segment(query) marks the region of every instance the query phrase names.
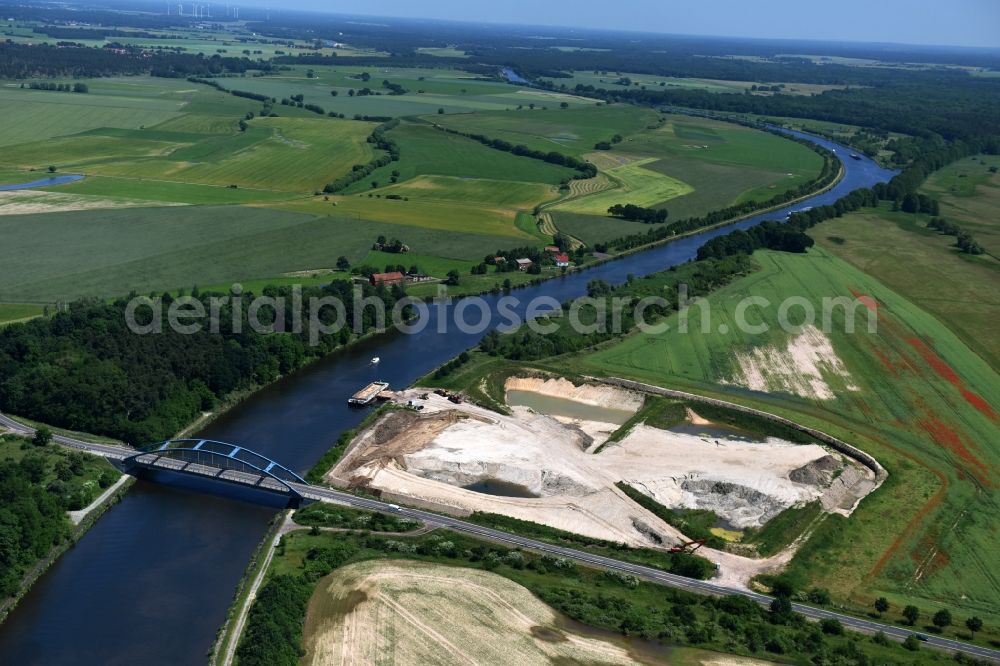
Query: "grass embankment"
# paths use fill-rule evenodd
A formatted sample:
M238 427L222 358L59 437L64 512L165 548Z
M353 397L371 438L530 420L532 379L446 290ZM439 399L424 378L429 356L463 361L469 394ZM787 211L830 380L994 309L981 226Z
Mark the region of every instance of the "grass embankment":
M296 511L293 516L293 520L297 524L309 527L324 527L348 530L359 530L375 532L409 532L421 526L420 521L391 514L365 511L343 506L321 503L314 503Z
M816 521L820 520L825 516L819 502L812 502L799 507L791 507L783 511L759 528L749 528L745 529L740 539L740 544L746 544L754 547L759 555L763 557L768 557L778 553L803 535L809 529L816 526Z
M336 603L326 596L341 567L362 561L414 561L484 570L504 577L530 590L539 599L570 618L601 629L671 645L690 645L749 656L806 662L820 654L836 654L855 660L866 657L880 664L939 663L940 654L908 651L880 637L844 636L838 626L819 627L797 616L778 612L772 614L746 599L706 597L642 582L630 576L592 570L562 559L498 547L458 534L443 531L413 538L387 538L374 535L297 533L284 537L275 556L265 584L251 612L246 631L237 653L241 666L299 661L302 651L331 627L314 615L319 612L327 621L342 622L361 600L352 589L343 590L354 603ZM510 636L482 632L476 640L495 641L522 640L521 633ZM312 620L303 626L308 611ZM482 612L491 614L495 611L483 607ZM399 651L412 646L395 645Z
M625 438L634 427L642 423L662 429L667 429L682 422L686 419L685 406L683 402L659 397L647 397L641 409L637 412L608 437L606 441L594 453L599 454L604 448Z
M622 544L580 535L537 523L522 520L498 514L475 512L465 520L491 528L524 536L555 545L582 550L599 555L667 571L690 578L706 579L715 573L715 566L703 557L686 553L668 553L663 551L641 548L632 548Z
M725 547L725 541L711 532L712 527L718 522L718 516L711 510L673 510L661 504L654 499L625 482L619 481L615 485L638 504L680 531L691 540L706 539L706 545L713 548L721 549Z
M702 329L696 307L689 334L679 333L676 314L669 317L670 331L659 334L638 333L566 362L575 372L628 377L746 404L821 430L859 446L886 466L890 476L881 489L866 499L849 519L834 515L826 518L792 560L788 572L797 580L830 589L836 600L867 609L877 596L886 596L895 607L913 603L927 615L945 605L958 618L977 615L996 628L1000 582L988 557L992 532L977 516L986 515L998 502L991 471L998 464L997 452L981 443L1000 439L997 416L992 405L1000 404L997 373L942 323L898 293L820 248L803 255L760 252L754 255L762 269L709 295L710 325ZM877 333L867 332L867 309L859 308L855 333L846 333L843 309L835 309L818 377L832 387L832 398L800 396L782 373L769 371L789 362L786 353L795 336L784 333L777 319L778 304L791 295L802 297L820 314L823 298L847 297L869 295L878 306ZM741 388L743 365L755 353L766 353L775 361L767 367L768 391ZM768 325L766 333L743 332L734 319L735 306L751 295L768 299L770 305L750 308L747 323ZM789 313L792 325L801 324L801 313ZM814 230L817 235L826 233L824 224Z
M44 306L36 304L14 303L0 303L0 327L11 324L29 320L36 317L41 316L44 312Z

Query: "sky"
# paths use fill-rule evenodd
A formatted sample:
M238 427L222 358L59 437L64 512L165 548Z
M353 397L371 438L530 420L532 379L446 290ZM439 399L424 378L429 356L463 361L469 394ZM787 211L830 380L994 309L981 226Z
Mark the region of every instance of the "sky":
M632 30L676 34L901 43L909 44L1000 47L1000 0L717 0L499 0L367 0L363 3L350 3L333 0L293 0L287 4L273 1L272 7L280 5L333 12L398 17L432 18L482 22Z

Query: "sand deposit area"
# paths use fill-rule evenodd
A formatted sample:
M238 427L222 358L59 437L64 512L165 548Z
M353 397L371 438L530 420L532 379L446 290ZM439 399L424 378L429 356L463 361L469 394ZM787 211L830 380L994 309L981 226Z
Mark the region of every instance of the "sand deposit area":
M342 567L321 581L310 603L305 630L306 664L376 663L414 664L451 663L480 664L514 663L519 664L581 663L638 664L624 647L608 641L577 635L557 628L557 614L525 588L501 576L484 571L408 561L369 561Z
M634 502L614 485L622 480L668 507L713 509L727 524L738 529L760 525L790 506L819 499L827 510L848 511L869 488L871 472L818 445L795 444L773 438L763 441L700 435L636 425L621 441L609 444L598 454L591 453L618 425L547 416L525 407L513 407L509 417L469 404L454 405L441 396L411 390L402 393L399 400L425 406L422 411L400 410L388 413L355 440L340 463L330 473L327 480L371 488L461 514L476 511L497 513L636 547L670 547L685 539L680 532ZM551 391L563 399L575 399L598 408L639 410L643 397L613 387L593 386L582 392L563 380L531 383L510 382L507 389ZM743 558L713 551L705 554L715 562L760 569ZM492 485L498 489L495 494L473 491ZM594 433L602 429L610 431L595 441Z
M816 400L831 400L835 397L837 390L854 392L859 390L846 367L836 353L829 338L820 330L811 325L804 328L802 332L788 339L784 348L769 346L755 348L748 352L737 352L735 356L739 368L734 377L721 383L728 383L763 392L784 392Z

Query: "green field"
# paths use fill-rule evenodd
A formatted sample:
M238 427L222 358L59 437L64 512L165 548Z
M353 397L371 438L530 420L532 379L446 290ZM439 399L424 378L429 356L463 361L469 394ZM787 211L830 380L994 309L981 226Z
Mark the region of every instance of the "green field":
M93 130L80 134L6 148L0 160L11 166L38 168L48 164L58 165L60 169L89 174L219 185L235 184L243 187L303 192L315 190L347 172L352 164L368 162L373 152L365 140L373 127L369 123L323 118L259 118L252 121L246 132L238 131L235 117L228 121L228 130L210 134L154 128L135 130Z
M267 76L220 80L226 87L283 97L303 93L307 102L353 114L431 113L422 121L406 120L388 134L399 145L401 159L372 173L335 197L307 196L375 155L366 139L376 123L320 117L302 109L276 104L277 118L253 118L245 132L238 131L238 120L261 104L180 79L116 77L88 81L89 94L26 90L13 83L0 87L0 102L26 108L39 105L38 117L51 118L51 126L42 133L24 131L27 123L13 122L0 135L0 182L13 182L53 164L62 172L85 173L84 181L46 189L63 197L13 201L8 210L34 214L3 222L10 232L3 253L10 257L0 299L35 302L205 285L285 279L285 273L329 270L341 254L362 263L377 235L401 239L418 255L435 258L441 267L462 266L496 249L552 242L528 212L558 199L557 185L577 174L573 170L499 151L432 127L435 122L575 155L588 155L595 143L623 133L623 157L604 177L621 191L591 194L597 181L572 181L576 198L553 217L580 221L577 229L567 221L567 231L587 242L618 234L632 224L618 220L613 234L602 214L624 194L635 203L654 205L670 200L672 218L693 197L709 210L768 182L764 177L730 177L738 167L697 160L731 190L706 187L678 175L664 167L668 151L637 154L658 122L654 111L627 106L597 106L592 102L482 79L457 69L345 66L296 67ZM41 250L28 232L36 223L87 252L75 252L59 243ZM383 78L407 87L407 95L348 96L347 91L367 85L381 93ZM719 123L720 161L760 145L727 146L729 127ZM465 276L461 290L492 289L498 281L492 276ZM45 212L58 205L111 211L83 210L56 215ZM436 108L448 110L511 109L439 115ZM208 208L158 209L157 203ZM25 264L23 251L45 256ZM153 207L113 210L145 201ZM291 226L302 238L284 238ZM212 42L219 36L192 36ZM685 120L696 127L709 121Z
M819 175L824 160L810 148L778 136L734 124L707 119L675 115L660 115L648 109L615 105L581 109L561 110L555 113L524 110L504 113L479 113L426 117L428 121L464 132L476 133L541 150L555 150L584 157L596 165L610 184L603 188L593 180L570 184L573 189L566 201L548 207L557 228L590 245L631 233L643 233L649 227L619 220L612 224L603 218L611 205L622 203L668 208L671 221L700 216L723 207L746 201L764 201L797 187ZM623 138L611 151L593 151L595 143L611 139L617 133Z
M996 541L987 517L999 508L994 483L1000 453L987 443L1000 441L1000 420L991 405L1000 404L1000 381L995 371L936 318L884 285L821 248L804 255L758 252L762 270L714 293L709 299L711 319L707 330L699 326L700 309L694 308L691 333L680 334L676 315L670 318L671 330L660 334L637 334L572 362L583 372L621 376L734 400L787 416L853 442L876 457L891 473L884 487L865 500L852 518L829 517L791 562L790 573L799 580L830 589L835 597L866 609L882 593L895 605L915 602L927 615L944 604L961 617L976 613L997 627L1000 584L990 543ZM845 333L843 310L835 310L829 338L842 372L827 355L819 365L821 378L834 390L832 399L800 397L766 371L768 392L739 387L743 355L772 348L779 351L793 339L777 327L778 304L789 295L802 296L822 313L821 298L868 294L879 306L877 334L867 333L865 308L860 308L856 333ZM746 317L750 324L766 323L771 331L755 335L739 332L734 316L737 303L749 295L768 298L770 307L752 306ZM772 368L787 362L787 356L770 357ZM791 309L792 323L801 323L801 308ZM795 375L784 377L792 385Z
M718 93L742 93L749 90L755 85L777 85L782 82L760 82L733 80L709 79L690 77L673 77L631 73L576 71L571 78L554 80L557 86L565 85L567 89L573 89L577 84L590 85L614 92L627 89L620 81L623 77L630 79L633 88L637 87L652 89L695 89ZM843 86L799 83L786 83L781 94L798 95L809 95L818 94L828 90L844 88ZM771 95L770 91L751 91L757 95Z
M465 52L454 47L421 47L416 50L421 53L438 57L456 58L465 58L470 57Z
M408 244L408 238L421 229L447 232L451 231L468 234L519 239L522 246L534 237L524 232L516 225L516 212L510 209L481 207L476 205L441 201L393 200L356 195L352 197L330 197L330 202L321 197L304 200L267 204L269 208L285 211L292 211L319 216L335 216L339 218L379 222L396 226L399 230L396 236Z
M372 191L372 181L381 186L389 185L393 170L400 172L399 181L403 183L419 176L449 176L465 179L478 179L555 184L576 174L574 170L495 150L472 140L445 132L423 124L404 123L389 132L388 136L398 144L401 156L399 161L374 171L370 176L346 189L343 193L348 194Z
M658 158L648 158L604 170L605 174L618 184L616 189L569 201L559 205L553 210L595 215L606 215L609 208L616 204L627 203L648 208L659 205L694 191L692 187L686 183L647 168L651 162L655 162Z
M187 29L176 27L156 31L156 38L137 34L145 31L118 28L135 35L121 35L103 39L73 39L77 43L98 48L113 43L139 46L153 50L163 49L180 50L191 54L241 56L268 59L285 54L296 54L302 52L318 55L359 56L373 56L384 55L377 51L354 48L344 44L341 48L324 47L316 50L313 41L300 39L283 39L279 42L259 35L237 25L231 24L232 29L216 30L217 26L203 26L198 29ZM44 34L34 32L26 25L37 25L33 22L10 28L6 23L1 33L16 42L32 44L51 43L54 39Z
M225 186L196 184L170 181L108 176L92 175L83 180L68 184L38 189L43 191L157 202L215 205L253 203L289 199L299 195L294 193L245 188L233 189Z
M558 193L554 186L535 182L520 182L468 177L446 176L417 176L402 183L380 188L376 192L382 195L398 195L417 201L455 202L529 210L538 204L557 197Z
M557 109L563 101L573 107L593 106L595 101L566 94L554 93L515 86L499 81L481 80L475 75L458 69L440 68L406 68L386 66L339 66L292 67L288 70L235 81L220 79L221 83L227 87L268 95L278 100L301 94L305 102L318 105L325 110L343 113L349 118L356 114L400 117L436 113L440 107L450 114L474 111L503 111L531 104ZM381 83L385 80L402 86L408 91L402 95L390 95ZM366 87L378 94L350 96L350 90L358 91ZM291 107L278 106L277 113L294 112ZM365 72L371 79L366 82L359 78Z
M942 216L956 223L973 234L977 240L995 258L1000 258L1000 226L996 222L996 215L1000 208L1000 173L991 172L990 168L1000 169L1000 155L978 155L957 161L932 174L925 183L921 190L940 200Z
M778 178L784 176L793 182L782 181L784 188L775 188L777 193L818 175L823 163L822 157L810 148L785 138L744 126L713 120L680 116L666 116L667 122L657 129L644 132L632 142L635 146L625 143L620 150L675 158L692 157L709 163L738 166L769 172Z
M647 224L615 218L606 215L600 216L593 214L578 214L555 209L551 214L559 230L577 239L590 246L626 236L648 232L651 227Z
M448 259L432 255L423 255L411 253L396 254L373 250L369 252L361 263L370 266L381 269L388 265L403 265L408 269L413 266L417 266L423 273L436 277L444 278L451 269L457 269L464 277L468 275L470 270L479 261L470 261L454 259Z
M609 140L616 134L627 136L634 134L655 121L658 115L652 110L629 106L604 106L581 109L529 110L525 101L525 108L519 111L480 113L428 117L427 120L461 132L480 133L495 139L502 139L514 144L522 144L537 150L556 151L579 156L592 151L596 143Z
M28 142L39 142L52 137L63 136L102 127L137 129L142 126L151 126L177 116L182 112L185 102L181 99L161 97L105 95L95 92L85 94L19 89L19 84L5 83L0 85L0 112L5 121L0 129L0 146L6 147Z
M25 321L43 314L43 306L32 304L4 303L0 303L0 327L13 323Z
M292 272L332 269L341 254L357 266L365 259L378 235L402 239L417 254L464 260L480 260L486 252L525 245L526 237L482 234L381 223L344 216L322 217L266 208L235 206L192 206L182 207L106 210L0 217L0 233L4 239L0 253L0 300L42 303L85 296L117 296L134 290L144 293L269 278Z
M556 226L564 232L589 244L603 242L629 234L642 233L649 229L644 225L622 221L609 222L592 216L603 216L612 204L626 203L667 208L671 221L701 216L729 205L749 201L761 202L800 186L819 175L824 159L808 147L775 135L734 124L707 119L665 114L659 123L624 138L612 151L596 151L585 155L614 182L622 181L621 170L638 164L640 174L656 173L666 179L662 191L653 186L646 190L650 196L638 196L628 191L628 185L601 191L554 206L551 210ZM680 183L683 187L667 188L666 182Z
M926 227L927 216L891 212L887 204L876 211L869 209L825 222L810 233L825 249L873 276L944 322L969 346L995 367L1000 367L1000 330L995 323L1000 320L1000 302L997 298L997 288L1000 283L1000 263L988 256L972 257L959 253L952 237L942 235ZM983 217L981 226L997 225L991 217ZM914 275L922 276L919 280L912 279ZM989 236L977 232L985 240ZM892 252L884 251L891 246Z
M184 80L138 76L87 80L89 94L22 89L19 83L0 83L0 104L9 121L0 132L0 183L20 182L44 175L51 164L61 173L84 173L83 181L9 198L2 221L0 296L1 300L42 304L85 296L109 297L128 293L188 289L195 284L222 288L237 281L258 287L267 282L323 282L342 254L356 266L370 260L384 266L391 258L368 254L380 234L407 243L423 269L440 276L457 267L466 275L459 290L492 289L494 278L467 276L471 264L494 250L551 242L526 212L558 197L557 185L576 171L495 150L423 123L405 122L391 133L401 148L402 160L372 174L344 196L312 197L314 192L376 154L367 139L376 123L350 120L354 112L378 115L513 108L520 103L594 105L591 101L520 88L455 69L338 66L332 67L292 67L271 76L221 80L226 87L283 97L305 92L307 101L329 108L351 104L347 119L330 118L276 103L277 117L249 119L246 131L239 131L239 118L260 111L260 103ZM383 77L410 89L406 95L349 96L346 91L368 85L381 93ZM210 42L231 51L220 35L204 32L173 43L188 49ZM5 322L37 314L38 305L29 312L5 306ZM372 74L370 83L359 80L363 71ZM372 179L381 186L370 197ZM193 204L166 208L160 204Z

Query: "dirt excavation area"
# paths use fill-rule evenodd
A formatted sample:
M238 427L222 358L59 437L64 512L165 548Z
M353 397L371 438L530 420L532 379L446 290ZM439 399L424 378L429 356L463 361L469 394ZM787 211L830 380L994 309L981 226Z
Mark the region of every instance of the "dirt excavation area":
M376 489L386 497L464 515L477 511L501 514L580 534L639 547L668 548L686 540L684 535L627 496L615 483L624 482L670 508L711 509L731 530L758 527L788 507L819 499L827 510L846 513L873 487L871 471L821 446L796 444L772 438L762 442L689 421L680 432L636 424L625 436L595 452L620 425L580 418L580 412L602 420L639 411L643 396L606 386L575 387L564 380L514 380L508 380L508 393L537 390L542 405L561 414L548 415L526 406L513 406L509 417L468 403L453 404L444 397L415 390L401 392L396 400L423 408L390 411L355 439L340 462L327 476L329 483ZM763 561L705 549L700 552L719 565L723 582L744 585L751 576L784 563L791 552Z
M527 589L499 575L475 569L451 567L411 561L369 561L342 567L321 581L311 601L306 620L304 664L331 664L384 663L389 656L392 664L407 665L455 663L470 664L531 664L572 663L638 664L624 647L601 639L582 636L557 628L557 614Z
M736 358L739 369L736 374L728 383L763 392L785 392L816 400L832 400L838 391L859 391L858 386L853 381L848 371L834 350L830 339L821 331L814 326L807 326L798 335L789 338L784 349L776 347L759 347L747 352L737 352Z

